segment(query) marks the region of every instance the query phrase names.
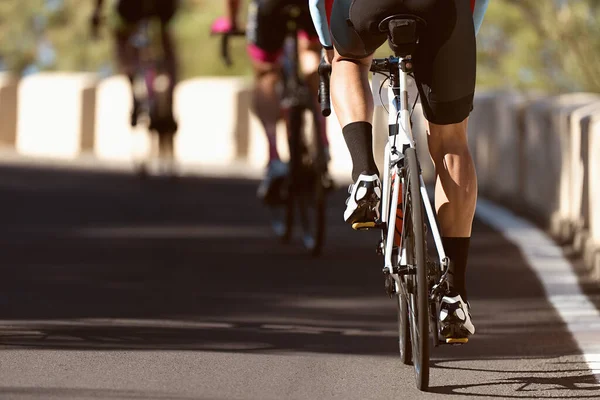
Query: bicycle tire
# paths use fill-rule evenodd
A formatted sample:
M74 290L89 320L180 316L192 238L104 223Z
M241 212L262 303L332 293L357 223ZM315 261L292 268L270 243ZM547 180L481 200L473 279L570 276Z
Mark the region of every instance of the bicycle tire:
M402 240L413 248L406 251L411 253L415 269L415 274L407 275L407 280L411 281L408 305L412 350L412 357L417 388L422 391L427 391L429 383L429 312L428 274L426 261L425 234L425 228L423 214L423 206L421 197L419 171L415 148L408 148L405 152L405 180L407 187L405 195L406 209L405 218L409 218L410 223L404 226L405 235L410 235L409 240Z
M310 150L306 145L304 139L304 119L305 107L299 105L290 107L288 114L288 133L290 153L290 198L289 205L292 213L297 211L302 235L302 242L306 250L313 256L317 256L321 254L324 239L326 203L325 198L325 190L322 183L322 173L319 168L317 149L314 145Z
M321 254L325 240L326 220L327 191L324 184L324 180L327 167L321 136L317 124L318 117L315 110L312 111L315 122L312 131L312 144L308 150L309 156L306 160L308 163L307 167L311 181L309 186L310 191L304 192L309 195L314 205L314 212L313 216L314 220L312 225L313 231L308 233L313 239L304 243L305 247L309 250L312 256L316 257Z
M399 350L401 362L405 365L412 365L412 351L410 337L410 327L408 319L408 305L405 293L400 293L396 295L397 301L398 322L399 340Z
M305 171L306 177L309 181L306 186L306 190L302 191L299 201L300 216L303 244L312 256L316 257L321 254L324 242L325 230L326 196L322 181L322 174L316 165L307 166Z

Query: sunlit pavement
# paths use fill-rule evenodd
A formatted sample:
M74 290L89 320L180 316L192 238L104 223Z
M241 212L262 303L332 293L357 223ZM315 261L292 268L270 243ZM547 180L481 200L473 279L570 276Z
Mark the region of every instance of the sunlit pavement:
M256 181L222 178L141 179L123 172L81 171L43 167L2 166L0 174L0 398L13 399L319 399L508 398L598 398L600 391L565 326L544 296L543 289L517 248L480 222L475 223L470 261L469 288L478 333L467 346L434 349L430 394L416 391L411 367L402 366L398 358L395 305L384 294L379 257L375 253L376 233L355 233L341 222L345 190L341 189L331 197L325 255L315 260L305 254L298 241L284 247L270 233L265 210L255 200Z

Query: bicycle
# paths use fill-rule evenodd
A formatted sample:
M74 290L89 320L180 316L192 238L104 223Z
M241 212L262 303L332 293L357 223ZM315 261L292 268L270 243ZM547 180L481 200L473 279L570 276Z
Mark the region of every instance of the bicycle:
M353 229L381 229L381 238L377 246L377 252L385 258L383 272L386 293L397 302L400 360L407 365L413 363L417 387L426 392L429 384L429 335L433 345L466 343L467 339L444 339L440 337L438 328L441 299L448 287L447 278L450 262L444 251L436 218L430 203L418 160L411 119L416 103L409 109L408 98L408 75L414 78L413 71L412 54L418 43L418 27L426 24L424 20L414 15L398 14L384 19L379 26L380 32L387 32L390 45L396 48L395 55L382 59L373 59L370 72L386 75L387 79L383 80L380 87L380 94L386 80L390 80L388 93L389 117L389 135L384 157L383 192L380 207L381 220L374 223L355 223ZM329 115L331 111L329 95L329 69L323 60L321 69L320 101L323 115ZM429 261L427 251L427 226L433 236L438 262Z
M283 48L282 61L282 97L281 102L287 129L290 158L288 165L288 175L273 184L275 195L266 200L266 204L270 211L271 226L276 236L286 243L290 242L296 213L299 217L303 245L311 255L316 256L321 254L325 239L325 224L326 198L333 185L327 170L328 156L325 151L326 147L318 123L318 111L313 105L308 88L300 74L298 50L298 20L301 15L301 9L295 5L290 5L283 10L288 21L286 37ZM227 66L232 64L228 51L228 45L230 36L242 36L243 32L222 33L221 56ZM313 117L313 128L309 133L305 127L305 111L310 112Z

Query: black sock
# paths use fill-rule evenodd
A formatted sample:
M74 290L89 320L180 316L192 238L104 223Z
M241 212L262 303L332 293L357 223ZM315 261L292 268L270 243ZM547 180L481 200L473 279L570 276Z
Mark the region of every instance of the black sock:
M448 277L448 282L451 288L459 294L460 294L464 301L467 301L466 278L466 271L469 247L470 245L470 237L442 237L442 241L444 249L451 262Z
M353 167L352 174L352 178L355 183L361 173L374 174L380 175L373 156L373 150L372 125L367 122L353 122L343 127L342 131L349 151L351 156Z

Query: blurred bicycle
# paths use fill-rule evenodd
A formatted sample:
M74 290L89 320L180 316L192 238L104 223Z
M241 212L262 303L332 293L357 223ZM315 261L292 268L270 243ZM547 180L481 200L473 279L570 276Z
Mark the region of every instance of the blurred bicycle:
M325 239L325 220L327 195L333 188L333 182L328 171L329 154L326 136L321 131L319 111L311 94L307 81L302 73L300 64L298 38L304 15L302 6L292 2L280 9L282 20L287 22L284 26L284 37L281 55L281 84L279 97L281 110L286 122L290 159L288 164L281 162L282 170L271 181L266 195L262 196L263 203L267 206L270 212L273 231L283 242L289 242L292 237L294 222L299 223L301 239L305 249L314 257L321 254ZM229 37L245 35L240 30L212 32L222 36L221 57L227 66L232 63L228 50ZM305 119L307 113L313 121L310 128Z
M135 127L139 122L144 121L153 137L157 139L158 157L167 172L173 172L175 167L174 142L177 126L173 113L173 92L176 81L176 66L173 42L169 29L169 24L177 9L178 0L119 0L116 5L117 20L113 29L120 72L127 76L131 85L132 95L131 126ZM96 39L103 21L102 10L103 0L96 0L96 7L91 19L92 34ZM140 164L140 172L145 175L147 171L148 163L154 157L151 151L150 159Z

